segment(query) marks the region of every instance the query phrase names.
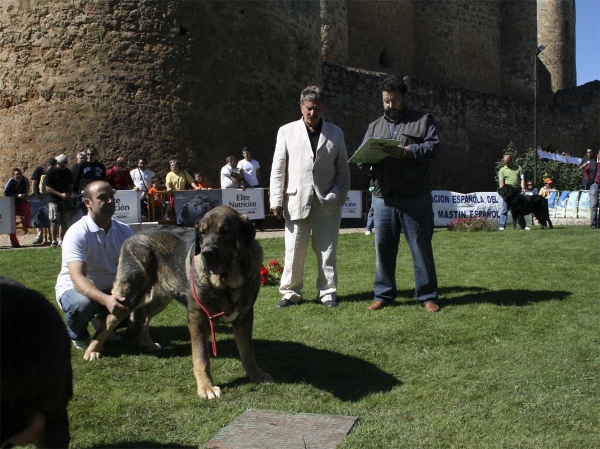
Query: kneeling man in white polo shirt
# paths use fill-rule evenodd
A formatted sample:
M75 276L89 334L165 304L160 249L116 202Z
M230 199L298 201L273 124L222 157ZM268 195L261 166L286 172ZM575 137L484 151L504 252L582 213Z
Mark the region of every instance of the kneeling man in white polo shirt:
M65 235L62 247L62 263L55 290L57 300L61 308L66 314L66 323L69 336L78 349L86 349L91 340L88 330L88 325L95 315L104 316L109 312L118 316L128 315L130 311L124 304L125 298L112 295L111 290L116 275L119 256L123 242L133 234L127 225L112 219L115 209L114 189L106 181L94 181L84 188L84 202L89 213L71 226Z

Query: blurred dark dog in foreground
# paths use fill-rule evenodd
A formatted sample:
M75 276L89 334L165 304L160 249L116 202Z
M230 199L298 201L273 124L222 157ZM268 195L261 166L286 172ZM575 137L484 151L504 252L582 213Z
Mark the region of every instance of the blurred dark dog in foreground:
M547 199L539 195L524 195L520 193L520 190L510 185L505 185L497 190L497 192L507 204L512 216L514 229L516 230L517 220L521 229L526 229L525 215L533 214L543 229L548 225L551 229L553 226L549 216L548 203Z
M68 448L70 441L69 424L67 412L67 406L73 394L70 343L64 323L58 312L43 295L27 288L15 281L0 277L0 312L1 328L0 332L1 378L0 390L1 398L1 419L0 444L2 448L34 444L38 447L51 448Z
M170 227L152 229L132 236L124 242L120 255L117 275L113 288L113 293L126 299L132 312L131 332L138 337L138 344L147 351L155 351L161 348L150 339L149 326L151 318L164 309L173 299L187 305L188 324L192 348L193 371L196 378L198 395L206 400L221 397L221 389L214 384L210 373L209 336L214 325L210 322L230 323L247 377L254 383L272 382L271 375L262 372L255 362L252 339L253 320L254 314L253 309L260 287L260 270L264 253L256 240L254 226L245 216L226 206L218 206L207 213L194 230ZM123 317L109 316L88 347L84 356L87 361L100 359L104 341Z

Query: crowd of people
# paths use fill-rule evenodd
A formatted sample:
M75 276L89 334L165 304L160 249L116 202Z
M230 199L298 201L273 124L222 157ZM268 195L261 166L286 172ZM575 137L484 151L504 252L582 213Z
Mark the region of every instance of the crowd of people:
M67 155L61 154L52 158L43 166L36 167L31 176L31 182L23 174L21 169L15 168L4 190L4 195L15 197L15 215L22 217L22 225L26 232L33 218L38 233L32 243L36 245L42 244L46 233L48 233L51 247L61 247L66 230L88 212L83 199L83 192L86 186L95 180L105 180L116 190L133 190L141 192L141 208L143 221L150 217L163 220L170 220L173 207L172 191L185 190L208 190L213 189L202 171L194 171L192 176L177 159L169 161L170 170L164 180L159 179L152 170L148 168L148 159L144 156L138 157L135 168L129 170L125 156L119 156L108 170L98 158L100 152L92 145L88 145L76 154L76 162L68 165L69 159ZM243 147L242 152L243 159L237 162L234 156L228 156L225 165L221 171L221 188L260 188L260 164L252 158L248 147ZM42 199L47 195L48 204L38 210L36 217L31 217L30 203L28 199L32 195ZM21 245L16 234L11 233L10 238L12 247L17 248Z

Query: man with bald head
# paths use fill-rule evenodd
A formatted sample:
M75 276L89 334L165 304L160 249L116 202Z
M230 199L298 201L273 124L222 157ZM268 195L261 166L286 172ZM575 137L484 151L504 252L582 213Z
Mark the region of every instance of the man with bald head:
M515 167L512 161L512 155L506 154L504 157L505 166L500 169L498 175L500 189L507 184L519 189L523 192L526 192L524 172L520 166ZM508 207L505 201L503 201L500 217L499 231L503 231L507 222Z
M112 219L115 209L114 189L106 181L93 181L84 188L84 201L88 214L68 229L63 241L62 252L62 264L55 288L57 301L66 315L67 330L70 338L78 349L85 349L91 340L88 331L88 324L95 315L105 316L110 313L120 316L127 315L130 311L124 304L124 298L112 295L111 290L116 275L119 256L123 242L133 233L127 225Z

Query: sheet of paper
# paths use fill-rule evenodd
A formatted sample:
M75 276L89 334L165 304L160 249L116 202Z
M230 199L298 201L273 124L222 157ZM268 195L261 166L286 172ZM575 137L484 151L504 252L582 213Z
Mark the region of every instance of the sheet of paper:
M400 142L396 140L375 138L369 138L364 144L360 146L356 153L349 159L348 163L357 163L374 164L381 163L388 155L381 150L385 148L397 148Z

